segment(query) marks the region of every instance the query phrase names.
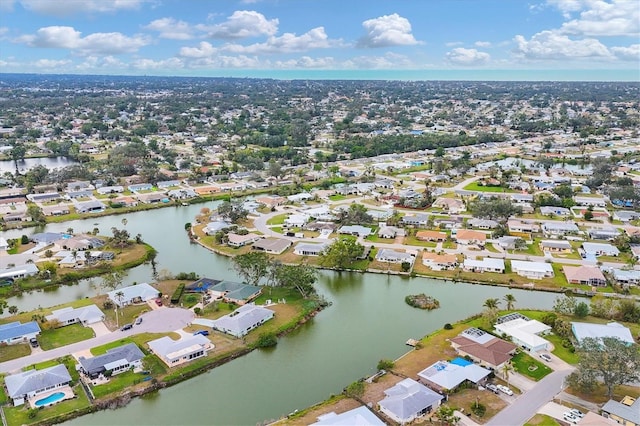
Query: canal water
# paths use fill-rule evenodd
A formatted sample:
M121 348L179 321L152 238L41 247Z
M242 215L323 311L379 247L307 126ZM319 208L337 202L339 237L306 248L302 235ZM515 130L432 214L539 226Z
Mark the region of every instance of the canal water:
M556 294L461 283L453 283L423 278L406 278L378 274L344 273L322 271L317 288L332 304L301 328L281 339L275 349L258 350L209 372L147 397L136 399L123 408L96 413L67 422L72 425L250 425L277 418L325 399L357 379L372 374L380 358L395 359L407 351L406 339L419 338L442 327L480 312L486 298L501 298L511 292L517 299L516 307L548 309L552 307ZM189 243L183 225L192 221L204 204L185 207L172 207L146 212L48 225L46 231L63 231L71 227L76 232L99 228L102 235L110 234L111 227L123 228L122 218L126 218L126 228L133 236L140 233L144 239L158 250L158 270L167 269L172 272L195 272L202 276L238 280L228 259ZM52 292L37 292L9 300L9 304L16 304L22 310L64 302L94 294L85 281L78 286L62 287ZM423 292L440 300L441 308L430 312L412 308L404 303L405 296ZM152 281L152 273L149 264L132 269L125 283ZM12 231L8 237L15 238L30 230Z
M24 173L30 169L38 165L42 165L49 169L57 169L76 164L78 162L67 157L60 156L58 157L27 158L23 160L19 160L17 164L20 173ZM2 160L0 163L0 176L6 172L15 173L16 165L12 160Z

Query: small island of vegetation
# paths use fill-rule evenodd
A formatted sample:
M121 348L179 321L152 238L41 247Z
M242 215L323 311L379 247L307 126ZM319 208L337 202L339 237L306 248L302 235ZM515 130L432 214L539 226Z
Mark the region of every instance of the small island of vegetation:
M440 305L439 301L431 296L428 296L423 293L415 295L409 295L405 297L405 301L408 305L413 307L423 309L430 310L439 309Z

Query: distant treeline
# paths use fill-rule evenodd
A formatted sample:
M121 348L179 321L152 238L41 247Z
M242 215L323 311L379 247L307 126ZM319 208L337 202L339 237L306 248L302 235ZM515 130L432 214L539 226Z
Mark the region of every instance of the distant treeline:
M334 150L338 153L350 153L352 158L374 157L378 155L394 153L410 152L422 150L432 150L441 147L446 148L462 146L468 146L481 143L496 142L503 142L508 139L504 134L494 133L484 133L471 137L461 131L459 134L439 134L431 133L420 135L382 135L368 138L360 136L348 138L344 140L336 141L333 146Z

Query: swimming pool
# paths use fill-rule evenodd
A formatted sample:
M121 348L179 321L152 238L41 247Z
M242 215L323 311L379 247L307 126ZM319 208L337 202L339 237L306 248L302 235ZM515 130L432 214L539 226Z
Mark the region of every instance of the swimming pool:
M40 407L52 404L59 401L65 397L65 393L61 392L56 392L44 398L39 400L35 402L35 407Z

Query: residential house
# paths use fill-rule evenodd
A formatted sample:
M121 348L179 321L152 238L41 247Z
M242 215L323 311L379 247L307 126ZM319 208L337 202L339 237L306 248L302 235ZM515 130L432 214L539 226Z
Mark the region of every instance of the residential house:
M463 269L466 271L477 272L481 273L485 272L500 273L504 273L505 269L505 264L503 259L491 258L486 258L478 260L467 258L464 259L463 264Z
M521 276L532 279L537 279L550 278L554 276L553 266L549 263L543 262L527 261L511 260L511 265L512 271Z
M138 205L139 203L138 199L135 198L130 196L121 196L115 198L111 201L112 205L118 205L122 207L134 207Z
M0 237L0 251L5 251L9 249L10 247L9 243L8 242L4 237Z
M565 240L542 240L539 245L542 251L545 252L554 253L567 254L572 252L572 246L570 242Z
M616 322L612 322L605 324L600 324L576 322L572 322L572 331L578 343L581 344L585 338L591 338L599 340L603 338L616 338L630 346L635 343L630 329Z
M488 219L470 218L467 222L467 226L473 228L485 230L496 229L500 224L496 221Z
M616 422L625 426L640 426L640 398L633 398L629 396L625 396L620 402L614 400L610 400L602 406L601 411L603 417L616 421Z
M433 270L437 271L455 269L458 265L458 260L456 254L440 254L433 252L424 251L422 260L423 264Z
M57 321L60 326L64 326L79 323L85 326L100 322L105 319L104 313L94 304L78 308L68 307L52 311L52 314L46 316L47 321Z
M291 228L302 228L309 220L309 216L305 214L290 214L284 221L284 227Z
M618 229L611 227L604 228L591 228L587 231L590 238L597 240L604 240L608 241L612 240L617 237L621 233Z
M352 235L364 238L368 237L372 232L371 228L363 226L357 225L343 225L338 229L338 233Z
M252 247L253 249L263 251L267 253L274 254L282 254L286 250L292 245L292 241L279 238L265 238L257 241L253 243Z
M154 193L140 194L136 195L137 199L141 202L145 204L154 204L168 201L167 195L162 192L152 192Z
M399 264L407 262L408 263L413 264L415 260L415 254L410 253L402 251L391 249L379 249L376 255L375 259L380 262L397 263Z
M596 286L606 286L606 279L601 270L595 266L571 266L563 265L563 272L569 284L574 284Z
M90 378L94 379L102 375L116 375L142 366L142 361L145 355L135 343L129 343L124 345L110 349L104 354L88 358L81 356L78 359L81 372Z
M61 204L57 204L59 205L48 206L44 206L42 207L42 211L45 216L59 216L67 214L71 213L70 212L69 208L67 205Z
M157 182L157 187L160 189L166 189L168 188L180 186L180 181L178 180L169 180L165 181L161 181Z
M70 191L66 191L65 196L66 199L72 200L80 198L88 198L93 196L93 191L90 189L84 189L86 190Z
M585 254L595 256L619 256L620 252L618 248L610 244L604 243L599 243L585 242L582 244L582 248Z
M406 215L401 218L403 225L407 226L422 227L426 227L429 220L429 215L423 214L415 214L411 215Z
M542 225L542 229L543 233L547 236L557 236L574 235L580 233L578 226L573 222L544 222Z
M629 222L631 221L640 219L640 212L623 210L625 211L615 211L613 215L613 220L618 220L624 222Z
M613 277L618 284L627 285L640 285L640 271L636 270L627 270L615 268L610 271Z
M226 301L235 303L239 305L243 305L258 297L261 293L261 287L252 285L225 280L213 285L209 291L215 299L221 298Z
M107 294L110 300L120 307L123 307L131 304L142 303L159 297L159 291L147 283L139 284L121 288L108 292Z
M444 361L438 361L425 369L418 373L419 380L433 389L443 392L448 392L454 390L464 382L470 382L476 385L484 383L491 371L462 358L457 357L450 362Z
M416 232L416 239L422 241L439 242L443 242L447 240L448 236L446 233L437 231L427 230L423 230Z
M230 232L227 235L228 240L227 243L229 246L236 247L242 247L246 245L252 244L255 242L260 240L264 236L254 233L250 233L243 235Z
M23 264L11 267L10 268L0 269L0 279L9 279L13 280L30 276L38 275L39 271L36 265L32 263Z
M208 235L214 235L218 232L227 229L228 229L235 225L225 221L211 221L213 222L209 222L203 229L203 232Z
M516 351L517 346L510 342L498 338L477 328L472 327L465 330L457 336L450 339L451 345L461 357L469 358L481 366L494 371L501 371L504 365L509 362Z
M124 192L124 187L119 185L115 185L117 186L107 186L99 187L97 190L98 194L105 195Z
M31 339L36 337L40 333L41 329L36 321L31 321L23 324L19 321L17 321L0 325L0 345L9 345L13 344L26 343Z
M540 213L545 216L558 216L567 217L571 216L571 212L568 208L551 206L541 206L540 209Z
M531 352L536 352L549 349L550 343L540 336L549 332L552 328L536 320L532 320L522 314L516 313L511 313L497 319L495 327L495 331L500 335L505 335L511 338L512 342Z
M412 379L406 378L392 387L384 391L385 398L378 403L379 410L395 422L402 424L408 423L438 408L444 397Z
M180 189L173 189L168 191L167 194L168 197L174 199L187 199L194 198L198 196L197 192L190 188L182 188Z
M310 243L298 242L294 249L294 254L302 256L318 256L322 254L328 247L330 243Z
M194 335L190 336L183 336L178 340L174 340L167 336L148 342L148 345L152 352L170 367L172 367L206 356L209 350L211 350L215 347L207 337L200 335Z
M436 208L440 208L449 213L450 214L458 214L464 212L466 209L465 203L462 200L454 198L439 197L435 201L432 206L432 207Z
M573 199L577 206L594 207L606 207L607 202L604 198L598 197L573 196Z
M532 194L524 193L512 193L510 196L511 201L517 204L529 203L533 203L534 199L533 195Z
M385 423L380 420L370 409L365 406L361 406L354 409L338 414L334 412L330 412L317 417L317 422L311 424L311 426L346 426L350 425L367 426L385 426Z
M231 313L213 321L212 328L221 332L232 335L239 338L245 336L252 330L274 317L275 313L271 310L261 306L257 306L251 302L240 307Z
M286 198L279 196L264 196L256 198L256 202L257 202L264 205L268 208L271 209L284 204L287 201Z
M459 216L450 216L448 217L434 217L433 222L433 227L441 229L451 229L449 230L460 228L462 228L463 218Z
M404 237L406 234L404 229L399 227L393 226L381 226L378 231L378 236L381 238L390 239L394 239L397 237Z
M47 193L43 193L27 194L26 197L29 201L34 202L41 202L39 203L50 202L55 201L61 199L61 195L57 192L49 192Z
M307 200L312 199L313 195L309 193L297 193L299 194L295 194L287 196L287 199L292 202L297 203Z
M108 207L100 201L96 200L90 200L92 201L80 202L74 201L74 206L75 210L79 213L84 213L101 212L103 211Z
M517 220L511 219L513 220L508 220L507 225L508 229L510 233L527 234L536 233L540 231L540 226L536 223Z
M483 232L479 231L465 229L461 229L456 231L454 236L452 233L452 237L455 238L456 242L463 245L476 245L482 247L484 246L487 238L487 234Z
M498 246L505 250L513 250L517 248L518 241L520 240L525 241L520 237L510 236L506 235L506 236L499 237L496 241L497 241Z
M128 186L128 190L135 193L138 192L145 191L149 191L153 188L152 184L148 183L140 183L138 184L132 184Z
M62 364L58 364L50 367L37 370L32 369L16 374L5 377L5 385L7 389L7 395L12 399L14 406L22 405L28 401L53 390L62 388L68 385L72 380L66 367Z

